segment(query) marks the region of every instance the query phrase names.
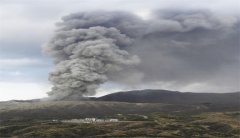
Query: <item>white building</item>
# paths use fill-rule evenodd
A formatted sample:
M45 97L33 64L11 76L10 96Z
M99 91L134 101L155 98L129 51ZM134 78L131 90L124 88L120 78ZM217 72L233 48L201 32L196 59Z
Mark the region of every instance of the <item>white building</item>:
M111 122L117 122L120 120L116 119L104 119L90 118L86 118L84 119L75 119L67 120L63 120L60 122L69 123L96 123Z

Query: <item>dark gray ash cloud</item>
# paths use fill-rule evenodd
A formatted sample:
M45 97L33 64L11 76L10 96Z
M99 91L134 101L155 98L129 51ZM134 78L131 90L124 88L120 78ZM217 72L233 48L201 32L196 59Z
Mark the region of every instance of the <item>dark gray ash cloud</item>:
M154 82L173 82L178 85L186 86L195 83L206 83L209 85L221 85L221 87L226 87L230 90L239 90L238 84L239 80L239 29L240 25L239 18L235 16L229 16L223 17L204 10L184 10L163 10L152 12L151 19L144 20L135 15L125 12L105 12L101 11L71 14L62 18L62 22L58 23L58 29L55 35L49 43L44 47L44 51L53 58L55 65L55 69L49 74L49 79L54 86L49 94L53 99L75 98L79 98L85 95L94 95L99 85L108 81L112 81L129 85L134 84L139 85Z
M110 74L114 74L135 65L139 63L140 61L138 57L134 55L130 55L126 50L120 49L121 45L125 47L134 43L132 39L126 35L121 33L119 30L113 27L102 26L94 25L96 24L91 25L91 23L96 21L88 21L85 19L82 21L74 21L74 18L81 18L82 16L71 15L64 18L64 23L59 25L63 27L63 28L59 30L53 38L47 45L44 50L52 57L56 65L55 69L49 75L49 79L53 84L54 86L49 94L52 98L57 99L61 99L68 98L73 99L77 98L78 99L85 95L94 95L97 87L101 84L105 82L109 79Z

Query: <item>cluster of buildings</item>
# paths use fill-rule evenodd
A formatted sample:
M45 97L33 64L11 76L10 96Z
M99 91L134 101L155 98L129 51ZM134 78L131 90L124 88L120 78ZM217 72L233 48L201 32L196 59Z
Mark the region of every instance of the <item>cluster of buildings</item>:
M120 120L116 119L105 119L91 118L86 118L84 119L75 119L67 120L63 120L60 122L69 123L96 123L111 122L117 122Z

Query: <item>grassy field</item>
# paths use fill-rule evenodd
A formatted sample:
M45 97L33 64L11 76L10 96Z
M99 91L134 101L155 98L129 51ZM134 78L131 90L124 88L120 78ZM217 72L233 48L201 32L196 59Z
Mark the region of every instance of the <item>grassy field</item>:
M236 138L240 138L240 112L209 112L196 115L182 114L174 115L172 114L154 113L144 115L130 114L117 114L113 116L106 116L106 118L114 117L119 119L119 122L107 123L97 123L81 124L71 123L53 122L50 120L14 120L1 122L0 133L0 137L13 137L13 136L21 138L22 137L38 137L61 138L90 137L151 137L180 138L184 137L189 138L199 137L214 138L229 138L227 137Z

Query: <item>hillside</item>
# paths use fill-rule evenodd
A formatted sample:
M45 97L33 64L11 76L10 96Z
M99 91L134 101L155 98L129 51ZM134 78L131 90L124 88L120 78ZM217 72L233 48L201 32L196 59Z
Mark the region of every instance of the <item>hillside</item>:
M121 114L113 116L114 118L118 118L120 122L108 123L64 123L59 121L55 122L48 120L25 120L2 122L0 129L0 137L3 138L15 137L24 138L77 138L82 137L87 138L124 137L148 137L171 138L235 138L239 138L240 132L239 118L240 112L211 112L209 113L203 113L195 115L171 115L164 113L152 113L145 115L146 119L137 114Z
M102 97L71 101L70 99L63 101L42 101L41 99L25 100L16 100L0 102L0 137L48 137L52 138L79 137L165 137L174 137L178 138L185 137L235 137L239 136L239 114L240 109L239 102L239 92L219 94L213 93L185 93L162 90L143 90L139 91L121 92L107 95ZM113 123L65 123L60 120L66 120L86 118L92 117L105 119L116 118L120 121Z
M141 114L153 112L164 112L168 113L173 112L199 112L209 110L206 106L202 105L201 106L197 105L176 105L156 103L137 103L115 102L91 101L49 101L47 102L2 102L0 104L0 121L9 120L35 119L66 119L86 117L102 117L110 115L119 114Z
M140 91L120 92L107 95L102 97L96 98L90 98L90 99L70 101L71 100L61 101L42 101L38 99L30 100L16 100L5 102L0 102L0 114L1 120L28 119L52 119L56 118L60 119L80 117L94 117L111 115L120 113L125 114L131 114L135 113L138 114L155 112L176 113L193 113L213 111L240 111L239 92L233 93L224 93L220 94L214 93L187 93L177 92L162 90L142 90Z
M120 102L141 103L157 103L176 104L204 104L202 103L209 104L223 104L240 105L239 98L240 100L240 92L224 93L200 93L182 92L163 90L134 90L136 91L120 92L114 93L104 96L97 98L96 99L96 100L103 101L116 101Z

